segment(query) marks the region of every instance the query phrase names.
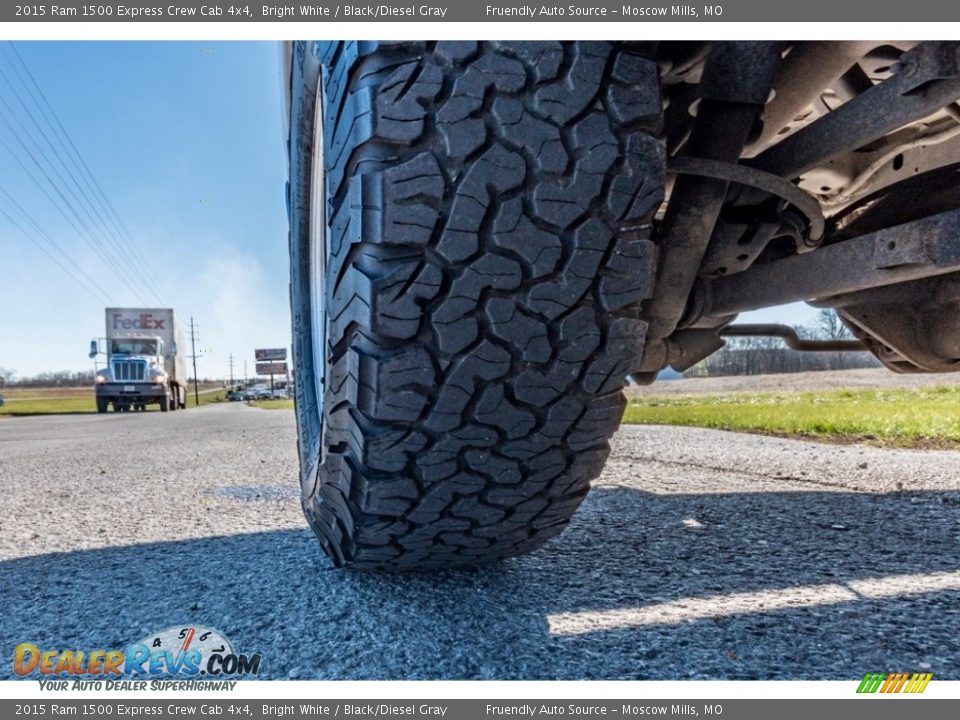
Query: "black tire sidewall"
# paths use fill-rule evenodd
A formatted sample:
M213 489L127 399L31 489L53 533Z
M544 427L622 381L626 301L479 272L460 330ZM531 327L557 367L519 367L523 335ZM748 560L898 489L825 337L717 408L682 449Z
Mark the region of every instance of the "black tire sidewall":
M296 42L291 44L290 103L288 150L290 177L287 187L287 204L289 221L290 289L292 332L292 360L295 376L294 406L297 418L301 492L305 500L315 492L321 455L322 405L315 383L316 363L326 361L314 357L313 333L318 324L327 322L325 317L313 318L311 298L311 276L313 272L310 243L313 151L315 140L314 131L317 110L316 95L322 67L314 43Z

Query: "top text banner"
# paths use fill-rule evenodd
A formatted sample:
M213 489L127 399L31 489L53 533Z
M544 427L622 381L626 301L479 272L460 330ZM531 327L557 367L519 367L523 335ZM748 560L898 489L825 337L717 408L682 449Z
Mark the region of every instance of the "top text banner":
M913 0L908 3L885 0L839 3L834 0L807 0L791 3L768 0L728 0L719 4L676 4L614 0L581 0L575 3L500 2L489 5L477 0L456 0L446 3L435 0L423 4L406 0L367 3L326 0L293 4L276 3L165 1L150 0L100 4L67 0L58 3L0 4L0 22L403 22L517 22L849 22L947 22L960 20L960 3L945 3L940 0Z

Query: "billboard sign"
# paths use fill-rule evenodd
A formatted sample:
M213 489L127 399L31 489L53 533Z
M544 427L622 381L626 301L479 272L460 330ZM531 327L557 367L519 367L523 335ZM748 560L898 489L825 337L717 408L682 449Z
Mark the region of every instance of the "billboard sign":
M256 373L259 375L286 375L287 373L288 367L286 362L256 362Z
M259 362L266 361L285 361L287 356L287 352L285 348L269 348L267 349L255 349L255 360Z

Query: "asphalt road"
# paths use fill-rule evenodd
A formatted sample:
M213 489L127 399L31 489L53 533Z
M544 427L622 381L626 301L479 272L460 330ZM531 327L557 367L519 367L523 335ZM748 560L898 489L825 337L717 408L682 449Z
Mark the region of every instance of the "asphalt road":
M939 679L960 679L960 454L842 447L701 430L627 427L617 435L610 464L567 532L536 554L472 572L392 577L336 571L327 563L301 515L297 494L293 414L229 404L176 413L0 419L0 676L10 677L12 647L27 640L62 648L118 648L165 627L192 622L221 629L241 652L262 652L266 677L357 679L609 678L858 679L867 671L930 671Z

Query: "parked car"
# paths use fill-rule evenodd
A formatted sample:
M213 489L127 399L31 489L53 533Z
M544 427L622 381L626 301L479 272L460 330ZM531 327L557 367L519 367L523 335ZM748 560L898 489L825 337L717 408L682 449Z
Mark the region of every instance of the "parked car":
M245 394L246 395L245 400L264 400L272 398L272 394L269 388L263 387L255 387L247 390Z
M233 390L227 393L226 397L228 401L239 401L244 400L244 393L238 390Z

